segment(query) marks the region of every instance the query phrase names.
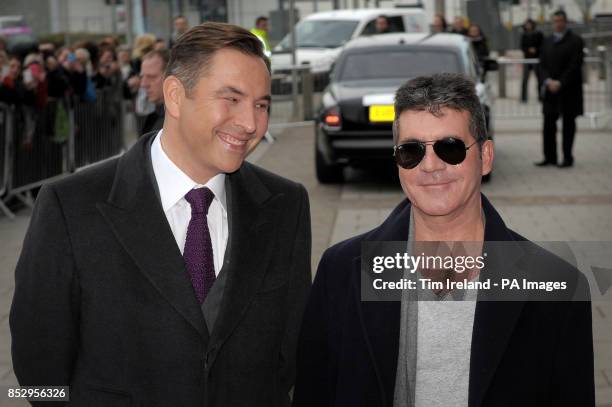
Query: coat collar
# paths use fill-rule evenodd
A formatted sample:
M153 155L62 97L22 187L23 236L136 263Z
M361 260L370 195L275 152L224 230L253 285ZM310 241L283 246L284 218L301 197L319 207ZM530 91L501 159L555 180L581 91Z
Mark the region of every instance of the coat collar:
M205 338L209 337L200 305L196 301L183 259L163 212L151 163L151 143L156 133L146 134L125 154L119 159L113 185L107 201L98 203L97 207L109 224L118 240L137 265L139 270L180 315L184 318ZM226 187L233 198L228 212L230 236L228 243L230 256L226 259L223 272L228 272L226 290L212 337L218 342L224 340L235 326L258 288L270 257L269 239L272 232L270 226L273 215L267 205L275 198L260 180L250 164L244 163L240 170L226 176ZM251 253L248 257L239 253Z
M469 407L480 406L493 376L509 340L523 306L523 302L504 302L480 301L480 297L476 306L472 342L472 352L470 366ZM353 291L357 309L360 314L361 327L378 381L378 386L381 397L381 405L391 405L393 401L399 344L400 310L400 302L361 302L360 272L361 262L359 257L355 257L352 262L353 272ZM364 241L407 241L411 206L409 201L405 200L397 206L381 226L364 236ZM485 249L488 242L508 242L507 246L519 253L521 249L513 243L516 239L486 197L482 195L481 200L486 219L485 230ZM507 256L497 251L492 257L495 265L501 264Z

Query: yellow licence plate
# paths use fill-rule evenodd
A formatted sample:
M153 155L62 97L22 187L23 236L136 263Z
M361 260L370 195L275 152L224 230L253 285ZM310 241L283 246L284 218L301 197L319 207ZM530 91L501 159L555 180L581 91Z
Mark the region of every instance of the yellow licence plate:
M393 105L373 105L369 107L369 122L391 122L395 119L394 107Z

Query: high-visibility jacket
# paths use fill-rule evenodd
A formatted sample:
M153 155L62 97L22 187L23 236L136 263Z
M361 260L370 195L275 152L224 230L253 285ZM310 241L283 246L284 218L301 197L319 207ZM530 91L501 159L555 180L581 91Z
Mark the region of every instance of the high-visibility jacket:
M258 37L264 46L264 52L268 57L271 56L271 48L268 40L268 36L267 31L255 28L253 28L249 31L253 34Z

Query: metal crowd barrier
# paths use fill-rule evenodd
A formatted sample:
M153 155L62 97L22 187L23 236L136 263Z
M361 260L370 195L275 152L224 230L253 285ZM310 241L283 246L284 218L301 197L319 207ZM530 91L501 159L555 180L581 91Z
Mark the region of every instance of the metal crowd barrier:
M15 127L12 133L11 153L12 167L12 178L9 185L10 193L15 196L26 199L29 191L39 187L44 183L62 176L68 171L65 140L66 141L69 135L64 133L65 139L56 134L56 119L61 115L67 115L70 110L67 106L67 100L49 100L44 108L22 106L22 109L15 109L14 121ZM62 108L64 113L58 113ZM26 203L31 204L28 199Z
M120 154L123 148L123 124L124 116L121 101L116 101L110 90L103 90L97 94L96 103L76 103L74 107L74 166L78 169L114 156Z
M523 101L521 96L523 83L523 71L526 65L533 65L537 71L538 59L524 59L500 57L498 60L499 70L487 74L496 98L495 107L495 117L501 119L513 119L541 117L541 104L538 98L540 84L535 70L530 72L527 87L528 100ZM583 75L584 116L588 118L592 127L598 127L612 116L612 59L606 48L601 46L593 53L584 57Z
M10 218L14 218L13 214L4 203L2 199L7 193L11 168L10 166L9 151L9 147L10 135L12 134L13 118L13 112L11 107L3 103L0 103L0 211L6 216Z
M50 99L44 108L26 106L12 107L0 103L0 210L9 217L13 216L4 203L14 196L29 206L33 205L31 191L50 181L58 179L87 166L113 157L122 153L124 136L123 125L124 116L121 108L121 101L115 100L107 90L97 92L96 102L84 102L67 99Z
M314 83L309 64L291 67L282 71L272 74L272 95L271 124L280 124L289 121L311 120L314 115L313 105Z

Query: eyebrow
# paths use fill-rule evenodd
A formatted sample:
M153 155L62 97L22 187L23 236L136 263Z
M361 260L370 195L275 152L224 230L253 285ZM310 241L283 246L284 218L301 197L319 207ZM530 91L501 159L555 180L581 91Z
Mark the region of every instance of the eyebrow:
M432 140L420 140L413 136L404 137L400 137L399 142L419 141L422 142L434 142L439 140L443 140L448 138L452 138L464 141L461 137L455 134L449 134L447 135L443 135L442 137Z
M246 93L239 89L232 86L225 86L218 91L217 94L230 93L236 94L242 96L246 96ZM267 94L256 99L259 100L265 100L269 102L271 102L272 98L270 94Z

